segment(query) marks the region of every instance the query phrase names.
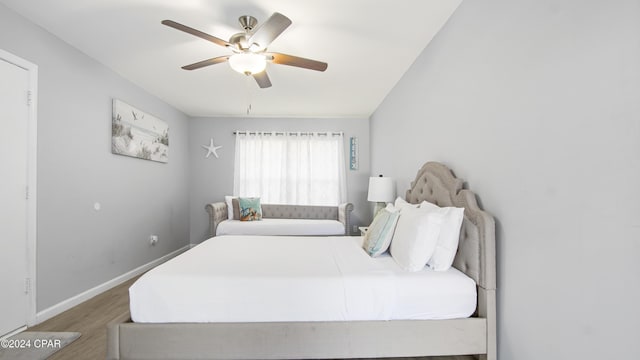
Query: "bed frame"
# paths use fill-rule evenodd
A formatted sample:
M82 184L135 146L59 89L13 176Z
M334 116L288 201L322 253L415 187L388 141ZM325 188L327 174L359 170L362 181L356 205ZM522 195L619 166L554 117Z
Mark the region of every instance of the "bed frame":
M474 192L463 189L463 181L455 177L451 170L441 163L429 162L421 168L406 195L406 200L411 203L419 203L424 200L443 206L465 207L465 212L458 250L453 265L476 281L478 300L476 312L471 318L444 320L415 320L328 322L221 323L188 323L148 324L131 322L128 312L115 319L107 327L107 359L314 359L404 357L475 354L481 359L496 360L496 298L495 229L493 217L479 208Z

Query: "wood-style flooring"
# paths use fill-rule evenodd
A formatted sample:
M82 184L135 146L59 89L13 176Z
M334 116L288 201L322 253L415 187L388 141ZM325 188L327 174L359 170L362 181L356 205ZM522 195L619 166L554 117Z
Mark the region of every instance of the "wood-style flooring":
M81 337L57 352L48 359L52 360L77 360L89 359L93 360L106 358L106 324L129 309L129 302L128 289L138 277L136 277L86 301L79 305L27 330L28 331L72 331L82 333Z
M82 333L81 337L69 345L54 354L49 360L93 360L106 358L106 324L128 310L129 302L128 289L138 277L136 277L97 296L36 326L30 328L26 331L72 331ZM450 357L402 358L402 360L466 360L473 359L473 357Z

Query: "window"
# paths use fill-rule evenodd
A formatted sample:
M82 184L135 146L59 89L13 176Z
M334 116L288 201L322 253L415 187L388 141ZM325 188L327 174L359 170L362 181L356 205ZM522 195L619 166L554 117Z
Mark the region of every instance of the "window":
M240 196L260 196L262 203L312 205L337 205L346 201L346 182L343 133L325 133L239 132L236 136L234 179L234 194Z

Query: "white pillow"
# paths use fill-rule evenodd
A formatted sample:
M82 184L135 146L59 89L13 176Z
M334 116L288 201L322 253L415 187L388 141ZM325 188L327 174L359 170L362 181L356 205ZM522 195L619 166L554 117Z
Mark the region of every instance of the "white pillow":
M464 208L450 207L440 207L424 200L420 205L420 209L429 212L434 212L443 215L443 221L435 250L433 255L427 264L432 269L438 271L445 271L450 268L457 252L461 227L464 216Z
M364 237L363 242L363 247L368 254L372 257L376 257L387 251L391 242L397 222L400 216L399 212L392 204L388 204L386 208L382 209L375 217Z
M401 212L394 234L391 244L391 254L394 259L404 270L411 271L419 271L423 269L435 251L443 219L441 214L434 212L420 211L420 209L409 209L405 208Z
M225 202L227 206L228 214L228 218L229 220L233 220L234 219L233 212L233 208L232 201L235 197L236 199L239 197L233 196L225 196Z
M419 204L413 204L409 203L401 197L397 197L394 204L395 208L399 209L401 211L404 209L417 209L419 206Z

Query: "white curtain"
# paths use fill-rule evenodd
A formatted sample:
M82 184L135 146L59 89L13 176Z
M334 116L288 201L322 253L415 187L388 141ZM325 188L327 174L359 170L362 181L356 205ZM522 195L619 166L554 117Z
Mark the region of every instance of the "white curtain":
M260 196L262 203L277 204L322 205L337 205L347 201L344 142L342 133L300 133L264 132L237 132L236 137L234 174L234 196Z

